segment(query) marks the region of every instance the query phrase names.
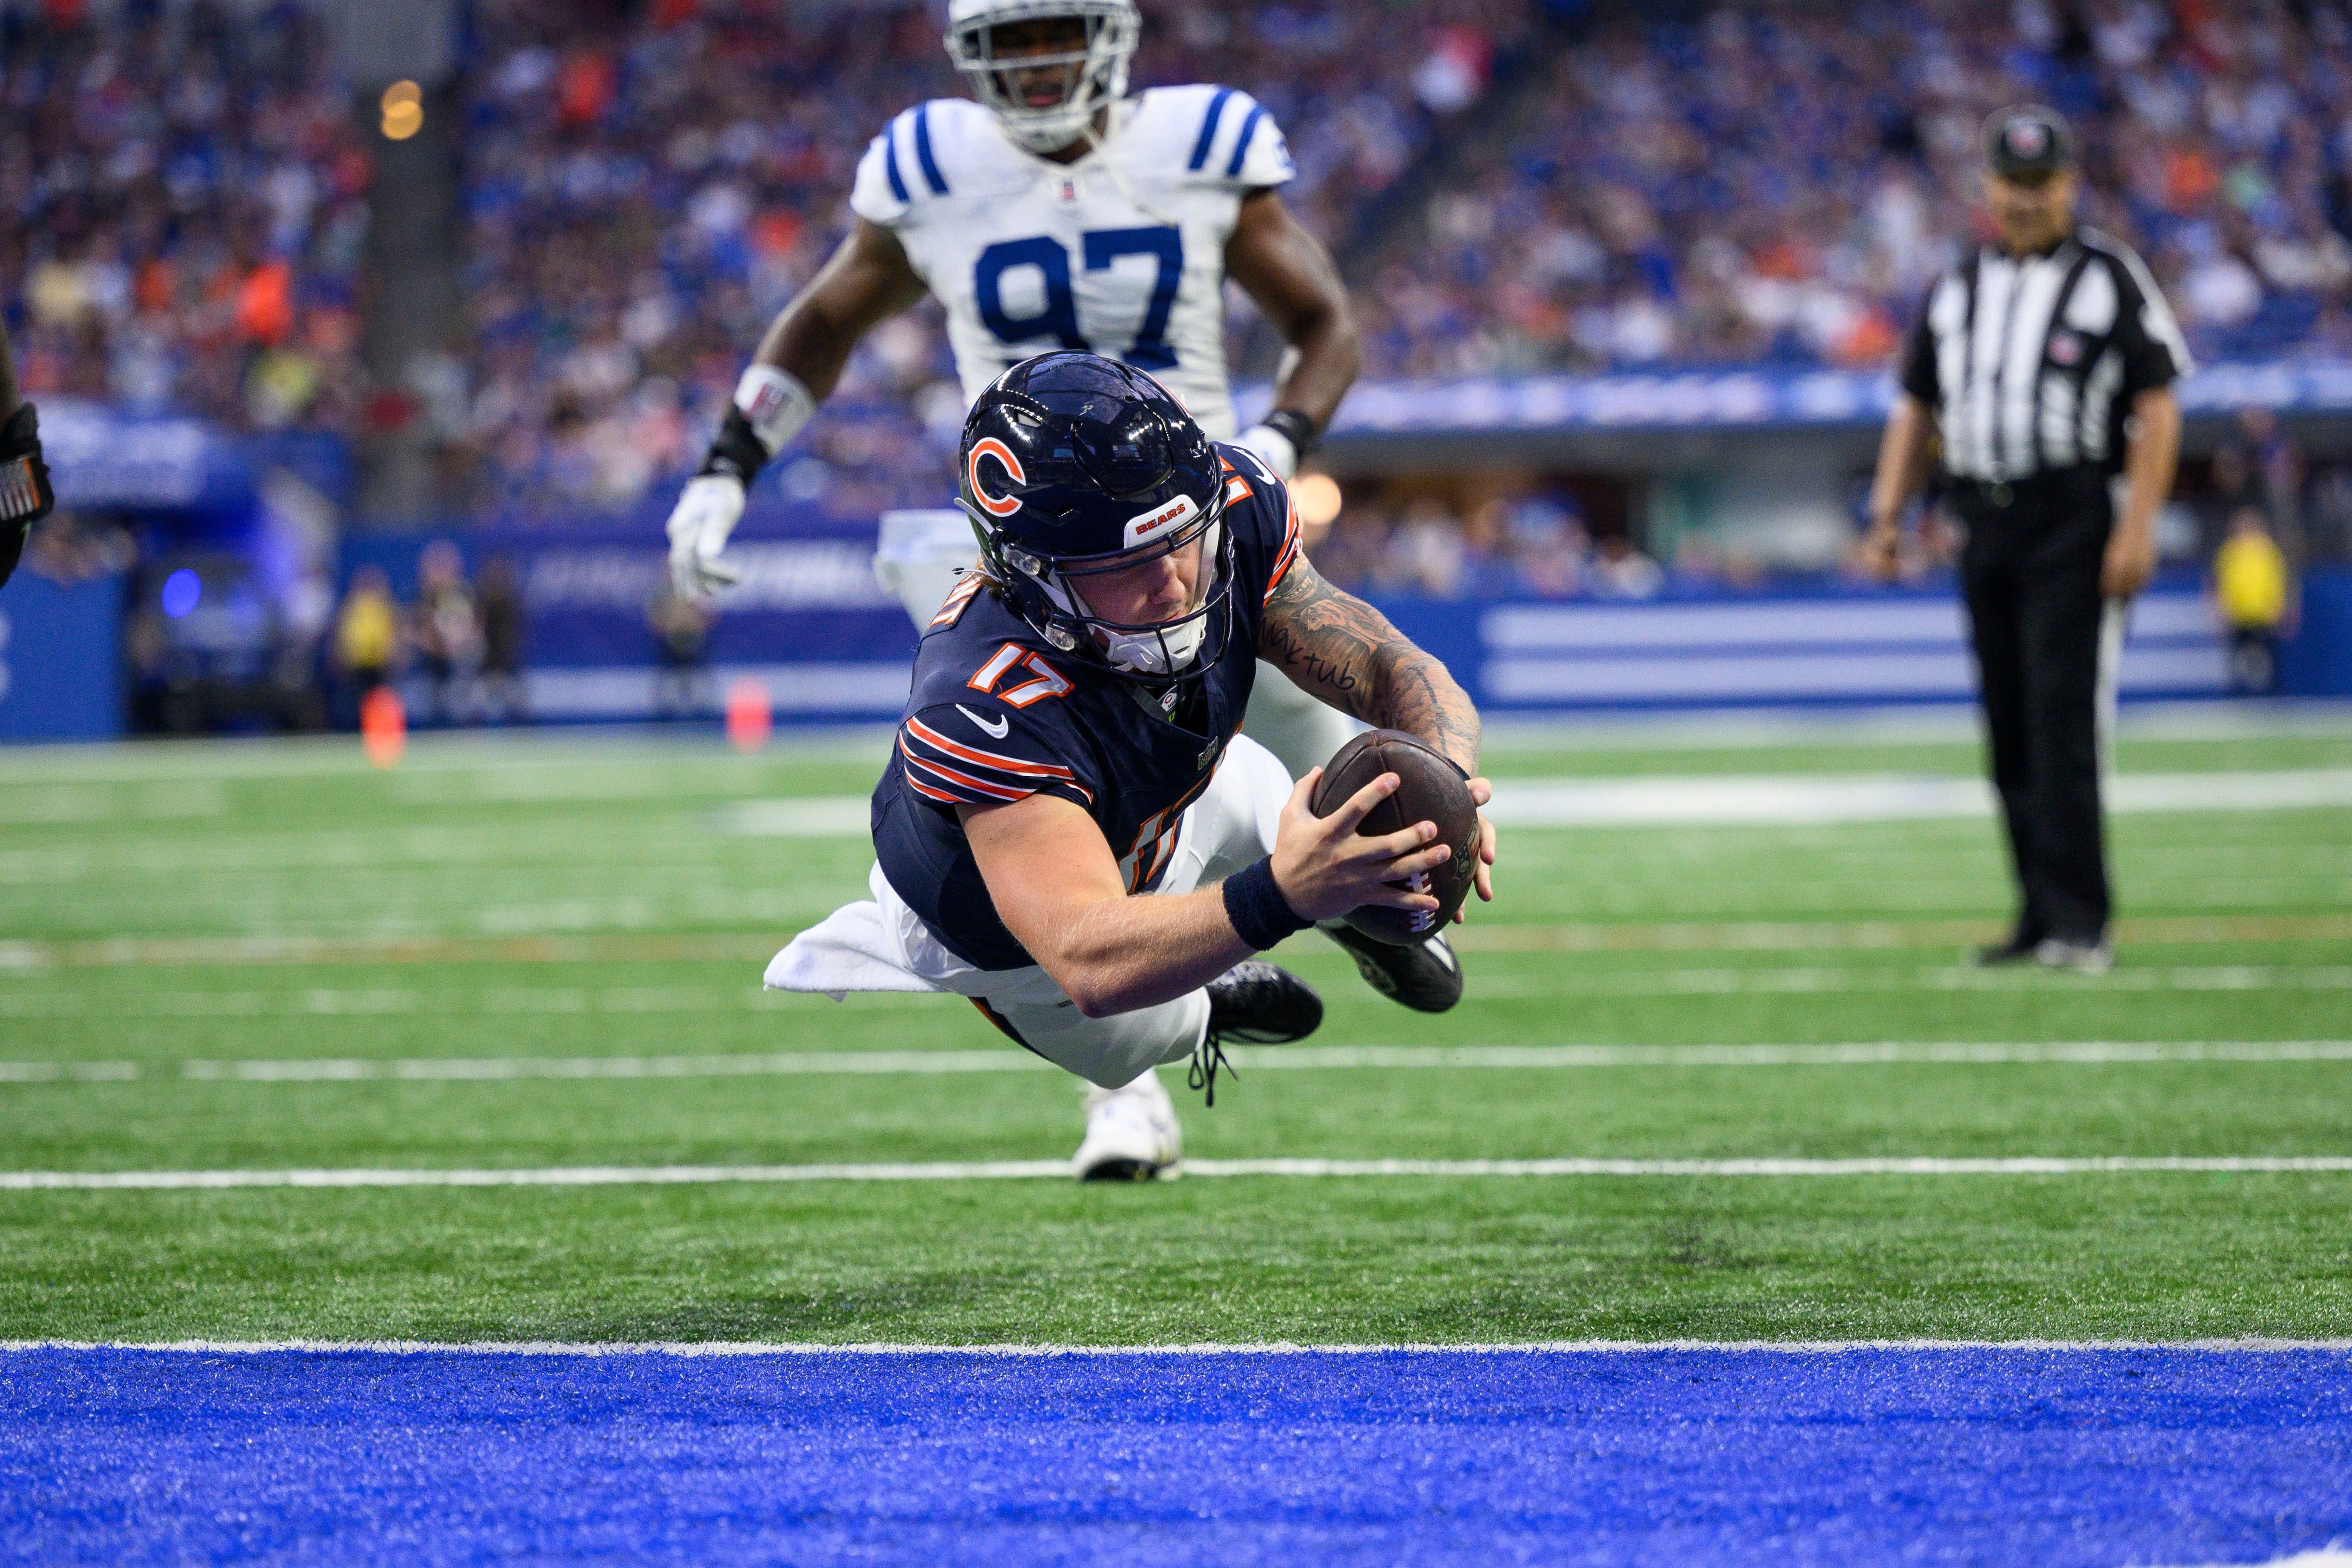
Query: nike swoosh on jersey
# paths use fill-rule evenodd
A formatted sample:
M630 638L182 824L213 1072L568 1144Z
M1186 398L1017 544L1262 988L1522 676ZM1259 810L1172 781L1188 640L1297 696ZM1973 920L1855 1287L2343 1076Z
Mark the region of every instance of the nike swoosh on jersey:
M995 739L1003 740L1009 732L1009 719L1000 717L993 723L960 704L956 704L957 710L984 732Z

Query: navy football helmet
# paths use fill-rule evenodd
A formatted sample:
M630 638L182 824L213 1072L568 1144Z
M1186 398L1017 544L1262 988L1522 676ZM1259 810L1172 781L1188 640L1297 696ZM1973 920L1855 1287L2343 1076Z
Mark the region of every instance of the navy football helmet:
M1055 351L1014 364L982 393L971 410L961 437L960 503L974 521L985 571L1024 620L1055 648L1097 662L1121 677L1162 695L1205 674L1222 657L1233 634L1233 546L1223 523L1226 486L1222 462L1205 434L1162 384L1139 369L1089 353ZM1128 626L1097 616L1078 586L1087 576L1133 566L1183 549L1201 541L1202 559L1192 608L1166 622Z

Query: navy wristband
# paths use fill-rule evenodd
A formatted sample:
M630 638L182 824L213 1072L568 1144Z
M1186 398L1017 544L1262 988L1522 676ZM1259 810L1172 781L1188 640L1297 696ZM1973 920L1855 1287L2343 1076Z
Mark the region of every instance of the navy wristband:
M1290 440L1297 454L1302 458L1310 452L1318 443L1318 432L1313 420L1304 413L1288 408L1278 408L1265 415L1261 423L1279 432Z
M1237 934L1255 951L1269 950L1287 936L1306 929L1314 922L1298 916L1286 901L1273 873L1269 856L1226 879L1222 885L1225 911Z
M740 479L747 490L772 456L740 408L729 407L719 431L698 473L700 477L722 473Z

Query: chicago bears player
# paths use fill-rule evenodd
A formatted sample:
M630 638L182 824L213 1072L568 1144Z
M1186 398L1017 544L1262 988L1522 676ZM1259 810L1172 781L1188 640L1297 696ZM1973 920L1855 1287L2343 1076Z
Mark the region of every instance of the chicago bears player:
M744 507L746 486L802 427L866 331L929 293L940 300L967 400L1015 362L1049 348L1098 351L1150 372L1174 391L1212 438L1233 439L1235 426L1225 366L1223 283L1237 282L1291 346L1271 413L1239 439L1287 480L1357 374L1360 340L1327 250L1295 220L1276 192L1295 173L1282 136L1263 107L1233 89L1202 85L1125 92L1141 22L1134 0L951 0L946 48L977 100L933 100L900 113L872 143L855 175L852 230L819 275L774 321L740 382L723 429L667 521L673 572L681 596L702 595L735 575L719 557ZM946 524L886 542L877 566L922 627L978 552L955 513L900 514ZM1261 671L1251 725L1297 774L1328 759L1355 727L1273 671Z
M1328 585L1300 551L1297 517L1281 480L1246 447L1217 445L1148 373L1091 354L1055 352L1014 365L980 394L962 433L961 500L980 531L982 563L948 595L921 641L893 755L873 798L874 901L852 903L795 939L768 967L769 986L805 991L943 989L968 996L1010 1037L1096 1085L1075 1170L1083 1177L1148 1177L1176 1166L1181 1134L1154 1067L1192 1057L1195 1084L1213 1095L1223 1042L1297 1040L1320 1023L1321 1001L1300 980L1251 955L1316 922L1346 943L1382 993L1433 1012L1459 998L1460 971L1428 947L1391 947L1361 938L1338 918L1364 903L1430 910L1436 900L1397 884L1452 854L1427 821L1385 837L1357 835L1357 823L1398 784L1386 773L1322 820L1307 809L1316 771L1296 785L1271 753L1236 731L1263 657L1353 717L1413 732L1475 775L1479 719L1462 688L1370 606ZM1482 823L1477 891L1491 899L1492 829Z

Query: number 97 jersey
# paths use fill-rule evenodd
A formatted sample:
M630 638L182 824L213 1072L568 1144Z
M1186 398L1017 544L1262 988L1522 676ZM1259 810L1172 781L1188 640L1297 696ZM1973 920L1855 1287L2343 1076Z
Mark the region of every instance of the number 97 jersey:
M1056 347L1100 353L1148 370L1175 391L1212 439L1230 439L1235 431L1224 356L1224 250L1247 193L1289 182L1295 170L1280 132L1263 107L1233 88L1188 86L1151 89L1112 106L1104 141L1073 163L1058 164L1024 151L1003 135L988 109L967 100L933 100L898 115L872 143L859 164L850 203L856 215L894 232L917 273L943 306L967 403L1012 363Z

